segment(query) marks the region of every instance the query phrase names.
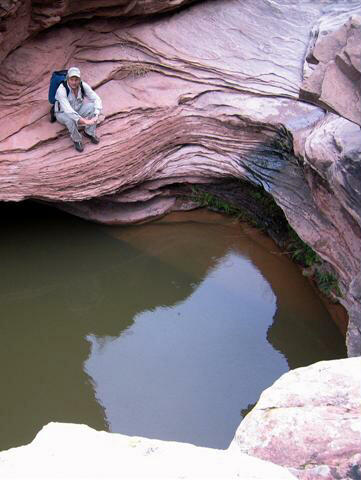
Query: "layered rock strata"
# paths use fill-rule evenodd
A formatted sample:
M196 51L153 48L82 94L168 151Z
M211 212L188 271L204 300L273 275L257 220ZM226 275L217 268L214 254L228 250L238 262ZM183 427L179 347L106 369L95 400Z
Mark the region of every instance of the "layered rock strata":
M55 2L51 0L0 0L0 62L12 51L19 46L28 38L44 30L59 24L97 17L127 17L148 15L172 10L192 1L192 0L103 0L80 1L60 0Z
M338 273L343 303L350 315L348 346L350 355L361 354L360 193L360 130L357 124L357 109L342 110L331 98L312 93L313 77L324 64L330 65L332 54L343 59L354 73L358 55L354 40L359 34L358 19L361 9L359 2L348 0L337 2L246 2L238 0L210 1L195 4L179 12L151 20L93 19L45 30L8 55L2 64L0 75L0 201L19 201L30 198L54 203L63 209L87 219L110 224L133 223L152 219L172 210L194 208L194 203L180 195L182 185L218 182L229 178L246 180L263 186L282 208L289 222L297 232ZM84 77L100 94L104 103L104 114L98 130L103 140L96 146L86 143L84 155L77 154L62 126L48 122L47 90L51 71L75 64L80 67ZM77 12L73 11L70 2L61 2L61 19L107 14L98 5L78 3ZM306 90L323 108L327 103L332 113L298 99ZM346 40L334 49L326 49L325 41L334 42L341 27ZM52 17L54 7L38 2L37 7ZM151 2L135 2L134 9L141 5L152 10ZM321 34L331 23L334 29L326 35ZM356 96L357 81L349 77ZM114 2L108 8L126 8ZM15 2L19 11L26 4Z
M361 53L360 49L361 41L361 16L356 14L351 15L352 11L337 15L331 14L323 16L319 22L313 27L312 36L304 68L304 80L301 87L300 94L301 99L312 102L326 109L337 113L361 126Z

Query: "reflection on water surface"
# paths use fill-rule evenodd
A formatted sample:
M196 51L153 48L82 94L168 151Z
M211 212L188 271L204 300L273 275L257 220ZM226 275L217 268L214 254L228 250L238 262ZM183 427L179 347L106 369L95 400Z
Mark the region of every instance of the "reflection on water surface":
M0 283L2 395L0 399L0 450L30 442L43 425L51 421L85 423L95 428L128 434L190 442L201 445L223 448L228 446L245 410L258 400L260 392L287 370L323 359L338 358L345 355L342 338L308 283L289 260L278 254L274 245L260 234L218 215L202 212L174 215L157 224L123 228L111 228L94 225L43 208L22 206L3 209L7 216L0 241L2 268Z

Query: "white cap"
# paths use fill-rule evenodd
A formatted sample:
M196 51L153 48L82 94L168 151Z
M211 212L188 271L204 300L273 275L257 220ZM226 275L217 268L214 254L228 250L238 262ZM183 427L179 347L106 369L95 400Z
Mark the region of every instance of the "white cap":
M74 77L81 77L80 72L80 70L76 67L71 67L68 71L67 76L69 77L67 78Z

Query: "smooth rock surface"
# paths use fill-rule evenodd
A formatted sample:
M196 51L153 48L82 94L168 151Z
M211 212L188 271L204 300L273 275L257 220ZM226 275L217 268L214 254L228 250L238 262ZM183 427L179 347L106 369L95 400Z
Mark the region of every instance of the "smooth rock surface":
M12 51L20 45L28 38L41 31L62 23L96 17L127 17L153 14L175 9L193 0L97 0L83 1L61 0L57 1L47 0L0 0L0 62Z
M356 480L361 476L361 375L361 358L351 358L318 363L286 373L269 388L263 392L256 406L245 418L236 432L234 443L240 451L287 467L301 480L331 479Z
M126 478L183 479L238 478L246 480L296 480L294 476L284 468L241 453L237 449L219 450L199 447L189 444L170 442L96 431L84 425L50 423L41 430L31 444L0 453L0 478L36 479L71 478Z
M361 17L358 7L350 6L349 10L337 14L333 13L322 17L318 25L314 27L304 70L305 79L301 87L300 98L314 103L339 114L361 126L361 48Z

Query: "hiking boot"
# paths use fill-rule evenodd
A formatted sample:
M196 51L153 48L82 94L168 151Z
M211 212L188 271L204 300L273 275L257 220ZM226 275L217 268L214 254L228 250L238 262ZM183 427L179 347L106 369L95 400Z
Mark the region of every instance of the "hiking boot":
M95 136L95 135L93 136L89 134L86 132L84 132L84 135L88 138L89 138L92 143L94 144L98 144L100 141L99 137Z
M83 152L84 148L83 144L81 143L83 142L74 142L74 148L79 152Z

